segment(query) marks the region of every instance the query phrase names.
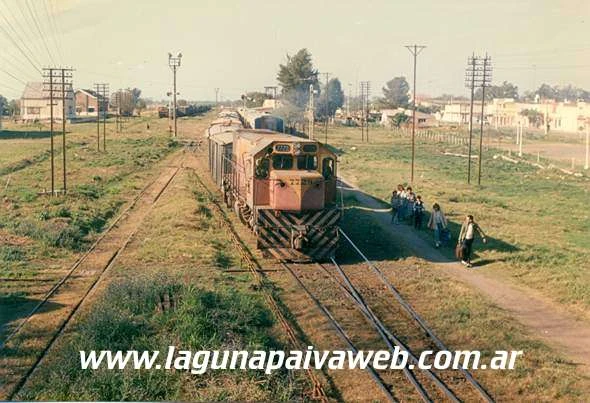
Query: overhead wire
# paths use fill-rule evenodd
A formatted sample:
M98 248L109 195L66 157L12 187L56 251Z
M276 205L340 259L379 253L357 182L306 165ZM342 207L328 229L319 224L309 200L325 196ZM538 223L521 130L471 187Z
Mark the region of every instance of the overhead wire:
M1 67L0 68L0 72L3 72L9 76L25 85L27 85L27 83L23 80L17 77L8 71Z
M25 32L28 38L31 43L31 46L35 45L36 51L39 55L43 54L43 47L40 40L36 40L36 35L34 27L34 23L31 19L31 17L26 11L23 5L23 1L18 0L15 2L17 9L18 9L24 23L24 26L29 29L25 30L23 27L23 32Z
M11 29L14 34L12 36L10 33L2 24L0 26L5 36L12 42L32 65L40 72L37 66L40 66L41 64L38 59L36 59L35 55L28 46L25 40L23 40L16 30L8 17L3 13L0 7L0 15L4 20L7 26ZM20 25L12 13L9 7L4 8L10 12L12 17L18 25ZM16 40L20 40L23 46L21 47ZM28 54L22 49L24 48L28 53Z
M43 6L44 11L47 18L46 23L49 28L49 31L51 31L51 37L53 40L54 46L63 66L64 60L63 53L61 49L60 41L57 40L57 31L54 24L54 20L51 15L48 8L48 0L42 0Z
M31 7L29 3L29 0L24 0L30 15L31 15L40 37L41 37L43 44L51 62L55 65L56 64L52 54L49 49L46 38L40 27L39 23L38 22L38 18L36 17L36 13L33 13L33 9Z

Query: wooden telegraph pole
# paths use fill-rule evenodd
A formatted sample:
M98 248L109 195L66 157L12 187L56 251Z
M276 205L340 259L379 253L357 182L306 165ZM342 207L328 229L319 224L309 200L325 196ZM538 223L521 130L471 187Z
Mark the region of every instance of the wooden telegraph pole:
M418 45L415 44L410 46L405 46L410 52L413 56L413 89L412 87L413 95L413 111L412 128L411 151L411 177L410 181L413 185L414 179L415 155L415 137L416 115L416 77L417 57L426 46Z

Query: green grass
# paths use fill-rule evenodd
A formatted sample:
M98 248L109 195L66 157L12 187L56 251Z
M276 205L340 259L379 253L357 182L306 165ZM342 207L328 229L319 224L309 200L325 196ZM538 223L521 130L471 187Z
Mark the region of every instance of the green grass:
M130 279L110 286L91 311L80 320L71 339L49 358L49 366L45 366L20 398L31 400L223 400L234 397L232 391L208 385L241 384L241 388L250 388L252 396L269 400L288 400L294 398L295 387L286 372L277 372L269 376L260 371L209 371L203 375L193 375L185 371L150 370L114 370L80 371L79 351L98 350L160 350L164 355L169 345L174 345L179 349L195 351L224 349L267 350L281 348L280 344L269 334L273 323L272 316L259 297L230 288L223 288L213 291L202 290L165 276L156 279L149 277Z
M524 354L513 371L477 370L473 374L497 401L583 401L589 387L588 377L582 374L574 363L566 359L543 343L530 336L525 328L510 317L508 313L499 308L475 291L459 282L451 281L436 270L428 270L429 263L414 257L402 246L398 244L393 236L382 228L375 216L361 209L346 209L341 226L371 261L375 262L406 299L427 322L450 350L479 350L486 359L491 358L496 350L522 350ZM358 255L343 241L338 250L338 261L352 263L359 261ZM395 330L404 335L413 335L401 324L396 324ZM357 204L353 197L347 197L344 204L351 206ZM539 251L531 251L531 256L535 256L532 264L537 265ZM377 291L381 298L392 298L388 292ZM398 227L400 231L411 230L403 225ZM432 235L423 230L424 235L431 239ZM552 257L559 262L563 256ZM575 296L574 291L570 290L570 296ZM420 349L429 349L428 345Z
M578 304L586 310L590 304L590 273L587 263L590 259L590 243L588 239L590 220L587 205L589 199L590 183L587 177L578 178L566 176L555 170L540 170L527 164L514 164L493 157L497 150L484 151L482 186L466 184L467 162L465 158L443 155L443 151L466 153L466 147L418 140L416 146L416 165L414 190L423 196L428 209L437 201L453 222L452 229L456 237L461 222L465 214L472 214L490 236L491 243L478 255L490 263L483 267L489 272L541 290L554 299L569 304ZM378 128L371 131L371 144L361 143L359 130L338 127L329 133L330 144L339 150L339 172L367 192L387 202L392 191L398 183L407 184L409 180L411 153L410 138L393 135L391 131ZM472 166L472 183L477 183L477 160ZM431 234L424 231L422 236L432 238Z
M25 125L6 124L7 131L0 131L0 236L17 238L17 245L3 245L0 251L0 276L10 278L59 277L108 225L109 221L120 211L122 205L131 200L151 178L151 170L154 165L179 148L175 142L170 141L165 122L148 117L136 118L137 124L129 125L124 132L115 135L109 122L107 129L107 152L97 152L96 147L96 127L94 123L68 124L67 143L68 193L64 196L51 197L42 193L50 188L50 175L49 140L44 133ZM15 282L3 282L0 286L0 296L22 291L25 297L34 299L43 294L47 284L27 285ZM62 160L61 135L55 137L55 188L62 189ZM150 121L151 131L144 130L146 121ZM0 304L0 310L9 308Z

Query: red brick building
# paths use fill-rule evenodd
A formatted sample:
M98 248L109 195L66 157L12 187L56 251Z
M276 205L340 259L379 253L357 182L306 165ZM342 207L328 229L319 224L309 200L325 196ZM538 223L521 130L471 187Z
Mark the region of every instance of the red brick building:
M96 116L97 114L98 97L95 91L87 89L79 89L75 91L75 96L76 116Z

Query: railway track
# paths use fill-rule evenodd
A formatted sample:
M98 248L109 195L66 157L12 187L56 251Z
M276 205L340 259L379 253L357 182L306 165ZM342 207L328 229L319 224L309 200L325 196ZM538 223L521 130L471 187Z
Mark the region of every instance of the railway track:
M274 292L274 286L267 278L263 269L235 230L231 221L226 214L218 199L199 176L195 169L194 174L199 184L205 192L214 208L213 210L221 226L226 232L241 257L241 265L245 265L262 293L267 304L275 317L283 329L291 345L304 351L305 347L301 342L296 331L281 309ZM306 372L312 386L311 397L315 400L323 402L328 402L328 398L322 383L316 374L312 369L307 369Z
M17 349L24 344L36 346L35 353L24 365L11 368L12 372L6 374L0 393L0 399L13 399L23 387L87 299L94 292L107 271L111 268L132 240L139 229L143 220L168 188L182 168L182 157L176 157L174 166L165 168L163 173L148 183L90 247L70 268L67 272L45 295L4 340L0 348L0 352L6 349ZM9 357L3 354L0 358L0 368L9 369ZM52 313L52 306L59 306L57 312Z
M387 327L374 311L342 267L335 259L331 259L332 270L328 270L325 264L314 263L315 267L335 283L347 300L355 306L365 319L378 334L381 340L392 353L397 348L408 353L409 363L413 365L412 371L407 366L403 371L404 376L421 399L426 402L437 401L444 397L450 401L457 402L462 401L455 391L436 373L430 369L418 370L418 358L406 344ZM348 236L340 230L341 235L352 247L380 280L393 295L401 307L439 350L449 350L378 268L371 262L366 257ZM309 267L302 269L302 265L296 265L281 263L282 267L288 271L326 318L332 327L343 341L354 351L359 350L352 342L343 325L321 300L320 296L312 291L301 274L302 270L309 270ZM488 402L493 402L493 398L489 394L473 377L466 369L460 369L463 377L471 386L475 394L482 400ZM383 378L384 374L370 367L366 369L388 400L395 400L393 387L389 388ZM432 392L433 388L438 391L435 397ZM328 284L322 281L322 285Z

